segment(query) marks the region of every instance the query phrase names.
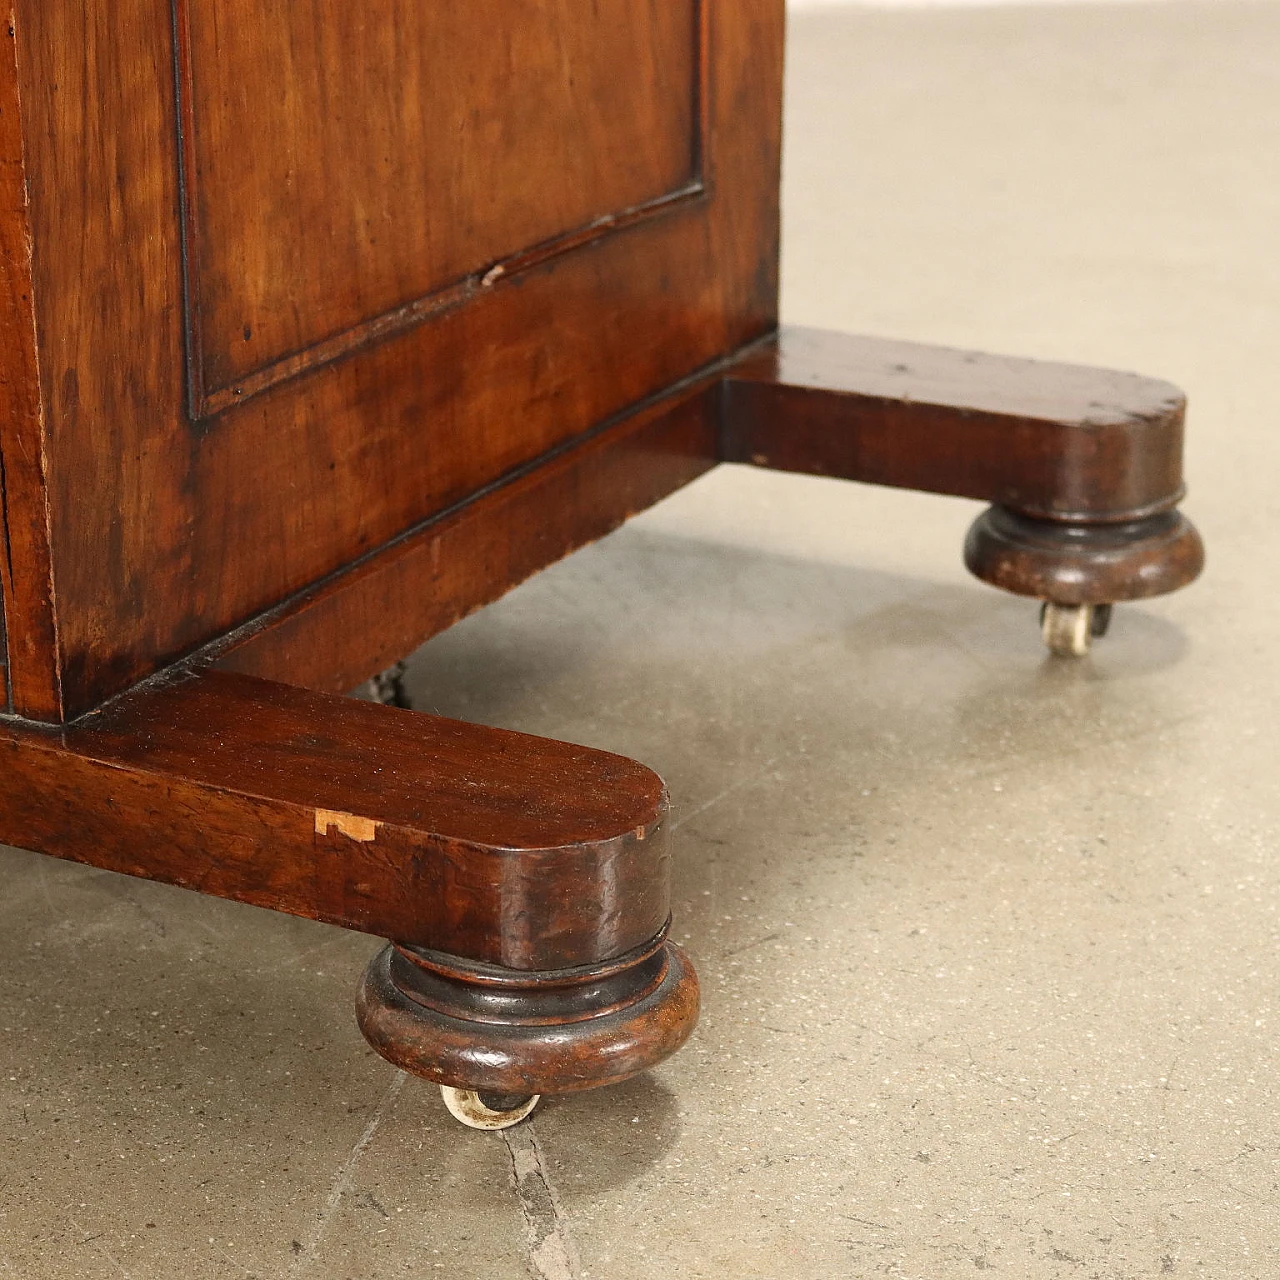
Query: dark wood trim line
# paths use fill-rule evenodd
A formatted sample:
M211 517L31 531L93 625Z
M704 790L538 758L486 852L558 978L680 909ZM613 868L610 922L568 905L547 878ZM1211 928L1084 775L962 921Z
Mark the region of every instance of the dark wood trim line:
M50 516L46 470L46 434L33 280L36 248L31 229L19 77L17 18L0 25L0 176L0 343L7 356L0 382L0 513L3 519L3 554L0 558L0 602L3 606L7 646L6 701L11 710L37 720L61 720L64 710L59 637L50 545Z
M716 465L717 387L727 362L721 361L641 408L605 424L523 468L210 645L198 658L217 667L335 692L349 690L469 614L571 552L599 538Z

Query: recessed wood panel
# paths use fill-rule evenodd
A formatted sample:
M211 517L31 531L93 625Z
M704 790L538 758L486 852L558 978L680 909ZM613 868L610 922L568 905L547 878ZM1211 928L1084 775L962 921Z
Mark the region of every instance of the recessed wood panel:
M458 301L523 258L538 257L696 194L699 180L699 0L364 0L358 5L302 5L295 0L174 0L182 113L188 318L193 408L198 417Z
M237 0L149 0L18 0L15 42L20 79L23 165L5 170L27 219L34 290L17 287L40 364L34 436L16 413L4 442L10 527L48 541L46 568L25 580L44 612L15 607L14 617L38 616L48 633L39 649L55 688L19 688L19 659L31 646L10 623L16 708L55 719L77 714L147 673L422 528L441 514L616 422L775 325L783 1L529 0L472 0L465 17L490 34L546 20L543 50L590 51L592 95L631 94L630 106L584 113L577 134L561 118L544 145L578 176L557 184L532 141L504 173L488 162L495 189L472 182L473 220L437 219L429 191L416 201L420 220L366 262L359 243L337 244L334 215L316 186L308 212L271 209L289 235L260 282L227 261L220 313L206 294L197 248L265 245L260 208L273 189L256 167L277 161L264 122L242 104L245 138L225 135L203 169L195 162L229 96L287 97L332 51L324 42L339 5ZM397 45L400 6L369 0L360 11L409 69L350 58L351 92L376 103L388 100L378 84L410 79L421 50ZM476 85L468 115L539 135L517 68L511 93L500 77ZM201 369L217 338L240 362L191 415L191 359ZM211 45L246 58L240 79L201 51L195 28L238 17L254 28ZM201 218L194 196L223 201L221 241ZM552 529L551 513L532 512L526 536L541 547ZM311 60L283 66L278 22L302 24L286 54ZM423 1L419 21L465 12L450 0ZM400 286L431 305L397 319ZM336 163L325 131L309 182ZM244 340L244 299L263 309ZM388 620L369 616L360 625L384 631ZM223 78L210 90L205 67Z

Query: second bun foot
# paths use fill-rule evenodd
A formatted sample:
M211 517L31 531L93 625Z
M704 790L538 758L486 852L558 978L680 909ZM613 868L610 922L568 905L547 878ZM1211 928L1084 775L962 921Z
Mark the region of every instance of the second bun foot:
M1054 655L1080 657L1088 653L1093 639L1106 633L1113 603L1162 595L1186 585L1196 578L1204 566L1204 547L1194 526L1175 509L1133 520L1102 523L1051 520L1030 516L1002 507L991 507L973 523L965 542L965 564L975 576L1006 591L1042 599L1041 625L1044 642Z

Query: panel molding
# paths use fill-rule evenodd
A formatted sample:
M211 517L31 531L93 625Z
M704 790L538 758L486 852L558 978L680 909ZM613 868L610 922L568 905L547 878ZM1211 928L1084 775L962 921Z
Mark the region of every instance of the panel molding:
M173 34L180 233L182 254L183 314L188 414L194 423L207 419L281 384L320 369L373 344L412 329L429 320L460 307L558 257L586 248L615 234L707 201L708 190L706 178L710 104L709 65L711 0L692 0L694 82L691 88L693 136L690 140L691 179L670 191L631 207L619 209L515 252L410 301L358 321L315 342L267 362L224 385L210 385L207 380L197 250L200 240L198 188L193 142L195 135L195 76L190 25L190 0L170 0Z

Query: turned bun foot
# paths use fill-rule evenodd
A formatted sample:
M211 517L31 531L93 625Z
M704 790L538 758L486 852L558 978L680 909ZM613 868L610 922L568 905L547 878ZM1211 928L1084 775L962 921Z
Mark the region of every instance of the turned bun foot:
M992 507L977 518L965 542L965 564L975 576L1007 591L1063 605L1091 604L1100 605L1161 595L1183 587L1198 577L1204 563L1204 547L1194 526L1178 510L1169 510L1140 519L1113 523L1061 522L1029 517L1003 507Z
M504 1128L531 1112L539 1095L572 1092L620 1082L662 1061L686 1041L696 1021L700 1002L697 978L685 953L663 933L648 944L616 959L575 969L543 972L510 970L411 947L390 945L373 957L356 1002L359 1024L368 1041L387 1060L409 1072L443 1086L450 1111L465 1124L481 1128Z
M1007 591L1037 598L1047 603L1041 614L1042 634L1050 651L1061 656L1084 656L1093 638L1106 634L1112 603L1155 596L1177 590L1194 580L1204 567L1204 548L1197 530L1179 511L1169 510L1135 520L1093 524L1032 518L1006 508L992 506L975 521L965 541L965 564L975 576Z

